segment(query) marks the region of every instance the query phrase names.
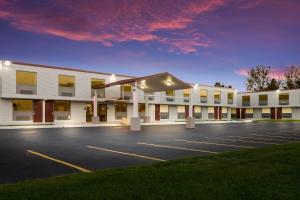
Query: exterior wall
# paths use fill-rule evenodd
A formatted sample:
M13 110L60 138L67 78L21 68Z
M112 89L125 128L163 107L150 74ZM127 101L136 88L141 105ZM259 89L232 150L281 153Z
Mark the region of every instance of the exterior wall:
M292 108L292 119L300 119L300 107L296 107L298 108Z
M261 108L254 108L253 111L253 117L254 119L258 119L262 118L261 112Z
M13 110L12 101L9 99L0 99L0 123L3 124L7 124L12 123L13 115Z
M71 117L70 121L73 122L85 122L86 120L86 109L85 111L86 103L84 102L71 102Z

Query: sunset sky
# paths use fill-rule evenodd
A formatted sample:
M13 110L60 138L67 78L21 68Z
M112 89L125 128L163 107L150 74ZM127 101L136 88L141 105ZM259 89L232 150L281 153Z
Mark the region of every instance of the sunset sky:
M279 78L289 64L300 64L300 0L292 0L178 0L83 0L0 0L0 59L20 61L40 64L78 68L103 72L116 73L132 75L145 75L167 71L188 82L206 84L212 84L217 81L232 85L240 90L244 90L245 74L250 67L260 64L270 65L274 70L273 76Z

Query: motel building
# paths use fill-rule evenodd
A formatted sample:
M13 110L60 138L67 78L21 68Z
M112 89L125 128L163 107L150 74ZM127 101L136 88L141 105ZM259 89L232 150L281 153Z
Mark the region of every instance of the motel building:
M188 128L193 128L196 121L217 120L258 119L279 119L283 118L294 119L300 119L300 90L286 90L251 93L237 93L236 89L215 87L196 84L189 84L166 72L142 77L136 77L75 69L7 61L0 61L0 121L1 125L22 124L40 124L99 123L121 123L130 125L131 130L140 130L141 123L166 122L186 122Z

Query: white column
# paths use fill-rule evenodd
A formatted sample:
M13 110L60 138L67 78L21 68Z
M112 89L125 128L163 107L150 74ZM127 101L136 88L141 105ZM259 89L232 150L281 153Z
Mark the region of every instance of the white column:
M193 88L191 88L190 91L189 107L189 117L187 117L186 122L186 128L192 129L190 128L195 128L195 120L193 116Z
M193 92L193 89L190 89L190 94L189 109L189 117L193 117L193 101L192 103L193 99L193 94L192 96Z
M93 117L97 117L97 93L95 89L93 100Z
M45 114L46 116L45 109L45 100L43 100L42 103L42 122L45 123Z
M138 117L138 102L137 87L137 83L136 81L134 86L133 93L133 116L131 116L135 118Z

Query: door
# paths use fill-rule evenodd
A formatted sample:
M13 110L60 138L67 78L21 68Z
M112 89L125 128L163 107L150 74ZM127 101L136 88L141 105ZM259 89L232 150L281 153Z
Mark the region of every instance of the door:
M275 119L275 108L273 106L271 109L271 119Z
M33 122L35 122L39 123L43 121L43 104L42 100L35 100L33 101L34 107L34 111Z
M91 122L92 121L93 113L93 107L91 103L90 103L86 105L86 122Z
M189 105L185 105L185 118L189 117Z
M45 101L45 122L53 122L54 120L53 115L53 111L54 101L50 100L46 100L48 101Z
M236 111L236 118L239 119L241 118L240 113L240 108L237 108Z
M218 107L219 111L218 115L219 113L219 120L223 119L222 118L222 107Z
M215 120L218 120L218 113L219 115L218 107L214 107L214 116Z
M241 111L241 119L245 119L245 113L246 109L244 108L242 108Z
M281 108L277 108L277 119L282 119L282 108L280 107Z
M160 106L161 105L157 104L155 106L155 120L158 121L160 120Z
M98 111L99 121L102 122L106 122L107 120L107 104L99 104L98 107Z

